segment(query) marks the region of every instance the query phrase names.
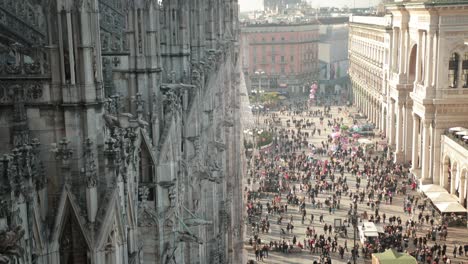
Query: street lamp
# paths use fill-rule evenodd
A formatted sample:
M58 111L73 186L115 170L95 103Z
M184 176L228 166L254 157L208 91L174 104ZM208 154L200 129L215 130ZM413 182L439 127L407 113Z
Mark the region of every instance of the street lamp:
M354 243L353 244L353 248L352 252L353 256L353 263L356 264L356 257L357 253L356 244L356 232L358 221L357 209L356 205L358 204L354 203L353 212L354 213L350 216L352 217L353 233L354 234L353 239Z
M261 83L262 77L265 73L263 70L262 70L255 71L254 75L258 76L259 81L259 85L257 90L256 91L256 101L257 119L257 126L259 123L259 112L260 108L259 107L259 94L262 89Z

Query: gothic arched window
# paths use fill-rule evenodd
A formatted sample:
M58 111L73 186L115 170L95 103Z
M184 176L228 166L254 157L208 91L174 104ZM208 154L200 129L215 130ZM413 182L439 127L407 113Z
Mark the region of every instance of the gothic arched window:
M465 52L464 57L462 63L462 72L463 84L463 88L468 88L468 52Z
M453 88L457 88L458 84L458 74L459 60L460 62L459 56L457 53L453 53L450 58L449 65L449 86Z

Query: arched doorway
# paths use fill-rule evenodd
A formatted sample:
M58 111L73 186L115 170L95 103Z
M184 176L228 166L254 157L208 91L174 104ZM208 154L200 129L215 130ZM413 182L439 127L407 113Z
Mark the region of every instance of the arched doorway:
M451 161L449 157L450 156L445 156L443 163L443 170L441 182L443 187L449 192L450 192L450 187L451 169Z
M417 45L414 45L411 51L409 59L408 78L408 83L413 83L415 80L416 75L417 51Z

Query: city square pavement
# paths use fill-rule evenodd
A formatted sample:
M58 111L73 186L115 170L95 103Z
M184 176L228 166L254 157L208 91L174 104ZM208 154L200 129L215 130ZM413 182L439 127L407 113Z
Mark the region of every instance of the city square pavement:
M287 211L284 215L281 227L286 231L286 225L292 214L294 227L293 233L286 233L286 235L281 235L280 227L277 223L278 214L269 216L271 226L269 233L260 233L259 236L262 240L262 243L268 243L271 241L279 241L283 238L292 241L293 235L296 235L298 241L303 243L306 238L305 231L307 227L314 227L317 234L323 234L323 224L334 225L334 219L347 219L347 213L351 203L349 196L342 195L340 208L333 214L330 215L327 208L319 209L312 209L310 202L306 198L306 205L307 217L303 225L301 222L301 216L297 206L289 205ZM300 251L296 245L294 253L286 254L269 250L269 257L257 263L285 264L286 263L311 263L315 260L319 261L321 255L317 254L312 254L306 249ZM453 263L468 263L468 257L458 257L454 259L452 252L455 245L463 245L468 243L468 233L467 228L457 228L449 227L447 241L439 241L439 236L436 242L448 245L447 254L451 259ZM391 205L383 202L380 206L380 212L387 214L387 219L391 216L397 216L401 217L403 223L411 217L404 213L402 207L404 195L399 194L395 196ZM317 128L322 128L321 137L316 133L313 138L309 138L309 142L317 146L323 141L327 141L327 136L331 131L326 126L326 117L321 127L318 117L314 118L307 116L294 116L295 119L313 119ZM248 241L252 233L251 227L246 224L245 245L247 260L255 260L255 255L253 250ZM334 118L342 116L345 120L345 124L351 126L353 120L347 117L349 112L356 113L356 109L350 108L338 115L338 107L332 107L331 113ZM332 263L346 263L349 259L353 262L350 251L344 253L344 257L342 260L337 252L331 253ZM347 240L347 246L350 250L353 245L353 226L347 227L348 238L338 237L338 244L343 245L346 238ZM267 200L271 202L272 193L264 194L260 200L264 207L262 218L265 216ZM354 192L356 187L355 182L355 178L348 173L345 173L350 189ZM358 205L358 210L359 214L365 211L371 214L373 210L368 206L365 199L364 203ZM371 263L371 258L363 259L361 253L355 262L360 263ZM285 121L292 118L292 116L280 115L283 127L287 127ZM332 194L326 193L319 193L318 200L323 201ZM418 236L426 233L426 229L430 226L425 223L420 229ZM244 184L248 189L253 188L255 191L257 187L255 183L247 184L247 180L244 180ZM323 214L325 223L319 223L319 214ZM310 225L310 213L314 213L314 222ZM361 186L366 186L366 181L364 176L361 181ZM410 191L410 195L421 195L415 191ZM411 240L409 250L411 251L414 247ZM263 117L260 117L260 127L263 123ZM282 194L282 202L284 202L286 194ZM359 239L356 233L356 243L359 244ZM378 140L378 135L374 138L368 138L372 140ZM316 108L312 110L323 110L323 108ZM299 193L299 196L305 196L305 193ZM430 211L427 208L424 214ZM413 219L417 220L417 214ZM429 245L434 244L430 240ZM326 132L322 131L326 128ZM297 187L300 183L296 183Z

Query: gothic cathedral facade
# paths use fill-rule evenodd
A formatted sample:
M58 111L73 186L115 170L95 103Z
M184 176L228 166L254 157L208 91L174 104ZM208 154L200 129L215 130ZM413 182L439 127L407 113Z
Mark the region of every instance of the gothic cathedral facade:
M238 38L238 0L2 0L0 8L0 263L76 264L155 263L242 263L242 176L243 152L240 139L240 78Z

